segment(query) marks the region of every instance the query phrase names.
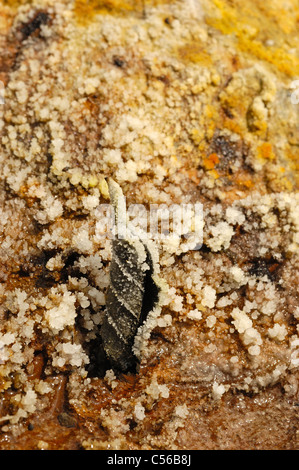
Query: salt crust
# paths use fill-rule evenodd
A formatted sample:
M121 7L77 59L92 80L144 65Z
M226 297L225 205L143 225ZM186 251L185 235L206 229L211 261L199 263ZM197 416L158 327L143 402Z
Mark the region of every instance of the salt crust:
M6 129L2 137L3 153L0 158L2 173L9 188L20 196L27 186L27 195L34 203L30 215L44 228L37 244L37 249L44 250L73 248L83 255L76 264L82 274L90 274L95 285L89 285L85 278L70 278L66 284L50 289L46 295L18 289L0 292L12 314L1 333L0 342L0 366L5 388L12 386L11 375L19 373L23 388L16 397L19 409L14 416L1 418L13 423L35 411L38 405L38 394L49 393L49 386L41 380L32 385L27 384L23 366L33 360L34 350L30 343L36 327L53 343L50 359L49 373L69 368L78 370L84 378L88 359L78 338L74 339L75 321L78 317L77 304L82 308L80 314L88 331L86 340L94 339L94 331L101 321L100 312L92 316L88 308L104 305L104 295L109 276L101 264L109 262L109 242L101 242L85 223L74 228L68 235L57 223L67 210L81 209L92 215L102 195L106 193L103 176L113 171L120 184L134 183L151 169L153 158L164 158L163 164L157 164L154 185L145 183L144 191L149 201L172 203L172 197L180 199L183 195L178 174L175 187L168 192L159 189L162 182L180 171L181 163L174 154L173 135L188 133L176 117L185 88L190 88L194 96L200 95L210 84L217 84L217 75L204 68L188 67L165 54L164 63L179 75L172 93L166 97L159 82L142 92L151 105L134 109L128 106L131 96L127 85L121 90L122 98L113 95L109 86L118 82L122 76L120 70L94 65L87 72L85 64L74 85L79 95L55 86L55 80L64 83L63 73L59 72L54 80L50 72L67 57L70 65L76 66L76 58L72 55L79 40L75 29L64 21L70 14L63 3L57 2L52 7L57 16L52 27L43 25L40 35L49 39L62 32L70 38L68 48L61 50L51 43L47 54L48 72L41 64L41 57L36 58L28 46L25 60L19 70L11 73L6 95L8 109L0 122L0 130ZM147 353L146 344L153 327L170 327L172 316L205 323L212 332L219 326L221 316L231 319L232 335L237 332L248 355L258 360L265 342L280 342L294 353L298 347L298 332L290 337L284 316L279 313L285 299L268 278L257 281L239 266L224 266L221 260L217 268L228 276L227 284L222 292L212 278L206 280L203 269L186 264L186 273L173 274L176 256L189 251L189 247L176 240L171 243L162 243L160 258L169 286L164 288L164 300L137 335L137 351ZM260 227L258 256L271 253L279 260L278 239L281 231L288 236L284 249L287 254L297 256L299 240L299 194L283 192L264 195L253 193L221 211L218 204L206 215L205 242L215 255L228 249L238 224L248 233L255 228ZM86 95L98 92L102 86L106 96L113 96L102 105L98 118L103 124L100 144L103 154L93 147L88 152L95 157L76 169L77 150L62 124L67 113L77 133L94 132L81 117ZM237 84L253 83L257 76L263 78L263 91L253 100L251 111L258 121L265 120L276 93L276 82L261 66L236 72L226 92L237 90ZM15 210L3 208L0 217L2 260L13 259L17 250L20 258L28 252L22 227L13 218ZM154 76L162 75L156 64L158 58L155 51L167 43L165 35L174 34L185 41L186 28L178 18L173 21L171 34L152 15L149 33L155 48L144 55L144 62ZM57 193L37 168L43 164L43 150L48 145L52 156L51 175L61 177L60 190L62 195L70 182L74 187L80 185L91 193L80 197L69 192L67 198ZM105 20L99 18L104 47L111 47L121 39L121 29L114 18L105 16ZM255 386L263 386L276 381L288 368L299 366L294 354L290 364L280 364L270 373L256 377ZM257 299L246 300L242 309L234 306L237 299L229 291L237 285L256 289ZM155 399L168 398L169 389L155 379L147 389L147 394ZM127 43L131 45L143 40L147 33L123 21L127 28ZM46 267L51 272L63 269L63 259L59 254L49 260ZM45 123L49 137L48 143L42 128L36 126L34 132L26 120L27 110L36 122ZM226 390L226 386L215 382L212 387L212 398L220 400ZM270 320L272 325L263 335L256 321L261 315ZM30 15L30 6L22 6L14 22L26 21ZM93 40L98 44L98 24L83 40L89 47ZM160 105L169 109L169 116L158 118L157 109ZM135 418L144 419L143 406L136 404ZM202 178L207 190L215 188L215 181ZM93 175L98 170L95 161L102 161L100 180ZM208 32L200 26L197 33L203 42ZM111 109L121 111L108 120L104 114ZM183 405L176 408L176 414L181 417L187 413ZM188 309L181 288L183 284L188 290ZM171 314L160 316L162 305L169 307ZM17 211L22 211L25 203L19 197ZM260 171L264 165L256 160L251 163ZM36 87L27 86L29 76L33 77ZM118 382L107 372L107 380L114 385ZM201 109L201 102L192 102L192 109ZM234 355L230 357L231 364L238 364L238 357ZM175 122L175 130L167 129L167 122ZM253 382L248 376L244 382L245 389ZM173 11L185 19L178 5ZM250 222L251 216L260 217L260 222ZM19 233L21 242L15 241L13 232ZM38 79L40 73L46 74L44 82ZM141 98L141 94L135 86L134 92ZM113 419L106 416L106 426ZM193 10L187 20L192 23ZM232 141L239 137L231 133ZM14 230L8 231L11 222ZM276 211L281 215L278 221Z
M157 379L155 375L153 375L151 383L146 388L146 394L153 398L155 400L156 400L160 397L164 398L168 398L169 396L169 388L164 384L158 384Z
M145 408L139 403L135 405L134 411L133 413L136 419L142 421L145 417Z
M186 404L182 404L184 405L178 405L175 409L175 413L178 417L185 418L188 416L189 412Z

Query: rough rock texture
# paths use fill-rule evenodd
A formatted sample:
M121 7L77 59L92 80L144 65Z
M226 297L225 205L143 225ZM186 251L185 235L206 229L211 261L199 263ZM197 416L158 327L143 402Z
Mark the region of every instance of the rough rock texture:
M298 44L298 6L295 0L234 1L222 0L120 0L0 1L0 217L0 448L10 449L298 449L298 379L299 354L298 244L299 240L298 181L299 109L295 80L299 75ZM181 238L156 239L161 277L166 286L159 315L153 315L136 340L142 357L139 374L118 375L111 369L100 377L97 353L99 349L111 257L111 240L104 236L104 219L99 205L109 203L106 180L110 176L120 185L129 204L145 204L203 204L204 223L202 248L194 249L198 240Z

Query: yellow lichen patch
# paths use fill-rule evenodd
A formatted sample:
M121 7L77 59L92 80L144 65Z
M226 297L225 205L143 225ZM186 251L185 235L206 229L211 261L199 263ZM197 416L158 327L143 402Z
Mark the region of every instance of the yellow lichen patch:
M285 177L284 177L279 180L280 185L279 188L282 191L293 191L294 189L294 184L289 178Z
M0 12L0 30L2 35L7 34L10 28L13 21L13 19L11 13L10 14L8 7L7 9L3 8ZM3 80L2 77L3 74L4 76L3 69L0 73L0 80L4 81Z
M119 15L124 15L136 11L142 11L141 7L140 2L134 2L130 0L76 0L74 6L74 12L78 21L83 24L91 20L95 15L111 13Z
M210 12L206 19L207 23L211 26L217 29L226 35L234 35L236 39L239 50L271 64L280 71L289 76L296 76L299 72L299 60L295 52L290 51L290 43L295 49L298 38L298 29L294 12L297 3L294 0L294 9L288 10L281 5L274 9L272 3L274 3L267 0L263 2L256 1L250 2L250 6L245 2L238 0L234 0L230 2L227 0L213 0L216 10Z
M299 170L299 153L297 149L290 147L291 148L287 150L286 155L286 156L291 163L294 167L294 169Z
M142 16L147 5L152 6L162 3L170 3L165 0L75 0L74 9L75 14L80 23L84 23L91 20L95 15L111 13L111 14L124 16L128 14L136 14Z
M211 176L215 179L217 179L221 176L220 175L216 169L215 166L221 161L216 153L212 153L207 156L208 157L203 158L202 163L203 168L208 171L209 176Z
M5 5L7 5L12 8L17 8L22 5L27 4L33 3L32 2L32 0L2 0L2 3Z
M218 155L215 153L213 153L208 156L208 157L203 160L203 167L204 165L205 169L210 170L214 169L215 165L219 163L219 160L220 162Z
M297 0L289 2L289 6L286 1L285 3L278 0L274 1L272 0L269 2L259 2L258 6L261 12L269 18L269 19L274 21L284 33L288 35L297 30L296 25L298 21L298 11L297 14L294 10L298 5ZM248 4L248 11L251 7Z
M299 62L298 58L294 55L286 53L284 50L280 49L273 48L273 50L270 49L257 41L252 41L248 38L242 36L239 40L239 45L241 50L248 53L248 52L254 55L259 59L270 63L276 67L282 72L289 76L294 76L298 75L299 71Z
M207 66L211 65L211 57L204 49L204 48L199 45L195 44L187 44L182 47L179 48L178 52L179 56L182 60L186 62L190 62L198 64L205 66Z
M191 130L190 135L191 138L194 143L194 144L199 145L202 141L204 138L204 134L203 130L196 128L195 128Z
M240 177L236 179L236 183L239 185L244 187L248 189L252 188L254 184L252 180L248 179L244 179L244 177Z
M220 176L216 169L211 169L213 170L210 170L209 174L215 179L218 179Z
M299 157L298 153L299 153L297 149L296 150L291 148L291 149L286 152L286 156L288 160L288 166L294 178L296 187L298 188L299 186ZM285 168L281 167L280 166L280 171L282 174L287 171L286 170Z
M258 158L264 160L268 161L275 160L275 155L273 151L271 143L267 142L265 142L259 146L257 150L257 154Z
M294 180L293 174L289 173L285 175L281 173L279 168L271 168L267 175L268 184L271 189L272 190L278 192L293 192L296 187L296 183Z
M216 123L212 119L207 125L206 121L205 124L201 118L200 123L203 126L200 128L193 128L190 132L190 137L192 141L198 148L199 152L204 152L206 144L205 139L211 139L215 133Z
M223 121L223 128L224 128L232 132L241 136L244 131L245 125L242 126L242 122L229 118L225 118Z

